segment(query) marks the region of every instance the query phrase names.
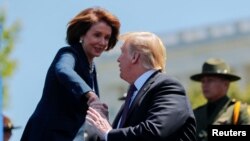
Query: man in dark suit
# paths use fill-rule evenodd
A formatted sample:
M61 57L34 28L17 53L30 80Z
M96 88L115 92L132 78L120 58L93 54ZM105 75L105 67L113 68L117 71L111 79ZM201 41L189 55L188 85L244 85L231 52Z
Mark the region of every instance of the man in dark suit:
M165 74L166 54L165 48L159 37L152 33L146 32L133 32L121 36L121 39L125 41L121 48L121 54L118 59L120 70L120 77L134 87L134 92L129 91L126 98L125 103L121 108L113 122L113 127L108 123L107 118L101 116L95 108L90 107L87 113L87 121L93 126L101 140L112 141L190 141L195 141L196 125L194 115L184 89L182 85L175 79Z

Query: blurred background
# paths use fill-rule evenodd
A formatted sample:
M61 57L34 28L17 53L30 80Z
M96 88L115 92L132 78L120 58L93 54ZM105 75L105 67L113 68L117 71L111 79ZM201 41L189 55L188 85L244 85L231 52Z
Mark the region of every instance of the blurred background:
M230 64L233 68L233 72L243 77L240 81L232 84L230 91L230 95L236 98L244 101L250 103L250 59L249 55L250 49L250 1L246 0L222 0L218 1L212 0L208 1L192 0L187 1L181 0L156 0L152 1L136 0L117 1L111 0L45 0L41 1L25 0L0 0L0 30L1 34L0 43L0 67L2 83L1 89L2 107L2 112L10 117L14 125L21 126L21 128L13 131L13 135L11 141L19 141L22 133L28 119L33 112L41 96L47 70L58 49L66 45L65 41L67 24L69 20L82 10L91 6L100 6L105 8L115 14L121 20L121 33L133 31L148 31L153 32L161 37L167 49L168 58L166 68L168 74L177 77L185 87L190 98L193 108L197 107L205 102L202 96L199 83L192 82L189 78L192 74L201 72L201 67L204 61L211 57L220 57ZM119 78L119 72L117 58L120 52L119 43L115 49L107 53L96 59L99 83L101 95L101 99L109 105L111 122L123 102L117 99L126 92L127 83Z

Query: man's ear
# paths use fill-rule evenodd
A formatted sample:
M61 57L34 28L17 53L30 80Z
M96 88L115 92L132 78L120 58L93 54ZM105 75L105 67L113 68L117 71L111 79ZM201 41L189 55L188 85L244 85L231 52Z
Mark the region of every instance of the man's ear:
M140 55L138 52L135 52L133 55L132 59L132 63L137 63L139 61Z

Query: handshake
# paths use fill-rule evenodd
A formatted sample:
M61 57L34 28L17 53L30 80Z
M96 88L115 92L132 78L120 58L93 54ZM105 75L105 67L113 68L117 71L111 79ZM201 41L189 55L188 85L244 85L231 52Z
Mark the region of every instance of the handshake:
M87 112L86 120L86 124L87 124L92 127L93 132L97 134L101 140L105 140L107 139L107 135L110 130L112 130L112 127L108 120L109 118L108 105L105 103L101 102L99 98L98 97L90 96L88 102L89 108Z

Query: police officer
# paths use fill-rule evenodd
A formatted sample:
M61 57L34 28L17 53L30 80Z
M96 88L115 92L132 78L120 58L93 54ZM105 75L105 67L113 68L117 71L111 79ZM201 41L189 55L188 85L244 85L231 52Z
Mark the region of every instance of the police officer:
M4 134L4 140L2 141L9 141L12 135L12 129L17 129L21 127L14 126L11 121L10 118L4 115L3 116L3 122L4 128L3 126L4 130L3 128Z
M250 114L248 110L249 106L245 103L229 98L227 95L228 90L231 82L235 81L240 80L240 77L231 73L229 65L221 59L215 58L211 58L206 61L203 65L201 73L193 75L190 78L195 81L201 82L202 91L204 96L207 100L207 103L193 110L197 121L197 137L198 141L207 141L207 125L243 125L250 124Z

